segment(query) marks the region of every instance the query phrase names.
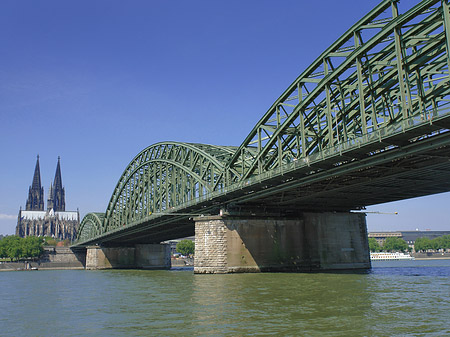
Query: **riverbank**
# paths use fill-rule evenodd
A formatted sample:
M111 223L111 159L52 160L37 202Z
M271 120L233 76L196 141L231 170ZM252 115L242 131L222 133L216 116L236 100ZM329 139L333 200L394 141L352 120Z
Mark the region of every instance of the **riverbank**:
M450 259L450 252L426 252L424 253L412 253L411 256L413 256L416 260L420 260L439 259Z
M39 270L76 270L85 269L85 258L84 254L77 254L67 247L46 247L43 255L40 259L19 261L15 262L0 262L0 271L16 271ZM172 258L171 263L174 268L184 267L193 267L194 263L194 258L179 258Z
M0 262L0 271L37 270L80 270L85 269L85 256L75 254L69 247L45 247L44 255L39 260L31 260L15 262ZM412 253L411 255L417 260L450 260L450 252L440 253L442 252L429 252L425 253ZM173 268L186 267L194 267L194 258L172 258L171 263Z
M44 247L44 253L41 258L34 260L27 260L15 262L0 262L0 271L34 270L57 270L72 269L74 270L85 269L85 256L82 254L77 254L67 247Z

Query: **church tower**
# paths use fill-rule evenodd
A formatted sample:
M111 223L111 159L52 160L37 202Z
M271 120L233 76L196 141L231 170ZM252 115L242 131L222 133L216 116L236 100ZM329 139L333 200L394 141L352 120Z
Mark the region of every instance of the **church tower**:
M50 211L52 208L54 212L65 212L65 191L62 185L61 171L60 166L60 157L58 157L58 161L54 180L53 185L50 186L49 195L47 203L47 209Z
M39 156L38 154L32 184L29 188L29 193L28 198L26 204L26 211L44 211L44 190L41 184L40 171L39 160Z

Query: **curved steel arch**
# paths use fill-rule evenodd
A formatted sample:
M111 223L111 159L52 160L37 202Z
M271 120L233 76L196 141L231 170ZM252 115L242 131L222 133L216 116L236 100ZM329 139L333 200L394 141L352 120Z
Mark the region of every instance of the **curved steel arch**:
M203 197L238 190L250 177L257 176L255 180L273 174L285 164L301 159L309 165L309 159L329 153L339 153L339 149L362 143L365 155L395 147L395 142L384 141L398 131L398 125L409 126L433 120L450 111L449 59L450 17L448 0L424 0L400 15L396 0L384 0L354 25L311 64L274 103L238 148L234 147L172 142L157 143L143 150L130 162L116 185L103 218L86 215L78 234L81 241L148 220L152 213L163 213ZM438 129L424 127L420 134L408 133L407 141L432 134ZM369 138L373 141L375 135L380 137L376 146L370 147L364 142ZM342 163L355 159L351 157L343 157Z
M298 77L271 107L250 133L228 163L227 167L241 172L235 181L240 181L276 168L284 164L350 141L414 116L420 116L424 119L431 118L449 106L449 26L449 9L447 0L424 0L403 14L399 14L396 0L384 0L334 43Z
M118 182L107 207L104 225L104 232L116 229L147 217L154 213L161 213L214 191L220 191L225 185L224 168L226 163L235 151L235 148L209 145L172 142L161 142L148 147L139 153L126 168ZM234 170L230 172L237 174Z
M80 228L78 232L76 241L81 242L94 237L101 235L103 232L103 226L105 215L104 213L88 213L83 219L80 225Z

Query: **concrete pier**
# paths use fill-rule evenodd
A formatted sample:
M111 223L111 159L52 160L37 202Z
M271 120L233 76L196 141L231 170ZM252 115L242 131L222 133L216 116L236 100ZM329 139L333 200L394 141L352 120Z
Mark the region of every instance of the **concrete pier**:
M357 213L343 213L325 212L323 213L304 213L300 218L253 217L231 216L215 216L195 218L195 260L194 273L268 272L292 272L355 269L370 269L370 262L365 215Z
M170 246L165 244L138 244L132 247L101 247L97 246L87 247L86 256L86 269L171 269Z

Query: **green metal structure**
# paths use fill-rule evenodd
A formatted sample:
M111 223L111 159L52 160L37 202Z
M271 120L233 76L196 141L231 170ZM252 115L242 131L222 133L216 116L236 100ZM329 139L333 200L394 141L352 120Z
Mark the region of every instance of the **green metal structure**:
M188 214L205 214L232 205L249 209L262 208L267 212L316 209L343 210L360 209L368 205L450 190L448 170L450 135L450 79L449 75L450 25L449 2L445 0L411 1L412 7L400 14L396 0L384 0L354 25L315 60L287 89L268 110L239 147L232 147L170 142L159 143L146 148L133 159L119 180L104 214L92 213L83 218L76 245L125 241L151 242L194 233ZM361 192L370 187L371 193Z
M154 144L137 155L126 169L116 187L106 210L106 216L105 231L112 230L131 222L137 221L154 213L160 213L174 208L180 205L202 197L218 189L222 189L223 182L221 178L225 165L236 150L232 148L208 145L170 142Z
M77 237L77 241L83 241L88 240L93 237L97 237L103 233L103 225L105 214L103 213L89 213L83 218Z
M382 129L381 136L390 132L389 127L397 122L405 121L414 116L421 120L430 120L448 107L446 96L448 88L449 41L448 3L434 0L421 2L404 14L399 16L396 1L383 1L332 45L289 86L252 130L226 167L240 169L240 180L271 170L295 159L305 158L313 154L328 150L337 151L359 141L365 142L361 137L372 135ZM258 148L254 157L248 150L250 145ZM250 161L241 159L252 157Z

